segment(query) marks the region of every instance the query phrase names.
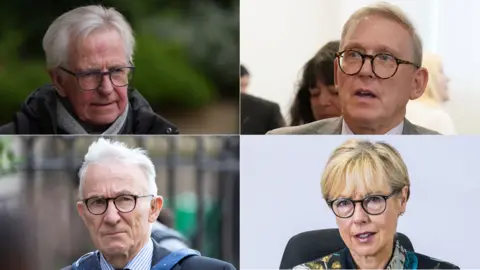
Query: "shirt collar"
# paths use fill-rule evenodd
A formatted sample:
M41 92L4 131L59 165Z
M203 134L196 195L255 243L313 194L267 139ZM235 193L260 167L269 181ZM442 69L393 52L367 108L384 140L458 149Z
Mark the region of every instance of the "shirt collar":
M153 243L150 237L149 240L136 256L129 262L127 264L123 269L138 270L150 270L152 261L153 251ZM115 268L107 262L103 255L100 252L100 262L101 270L115 270Z
M383 135L401 135L403 134L404 122L403 120L401 123ZM348 126L344 119L342 121L342 130L341 134L344 135L355 135Z

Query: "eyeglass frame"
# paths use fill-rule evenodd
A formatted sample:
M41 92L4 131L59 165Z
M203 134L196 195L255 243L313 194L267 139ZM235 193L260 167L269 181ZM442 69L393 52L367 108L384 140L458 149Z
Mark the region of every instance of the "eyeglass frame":
M347 198L338 198L334 200L328 201L327 202L328 206L330 207L332 211L335 215L336 216L340 218L345 219L352 217L355 212L357 203L361 203L361 206L364 211L369 215L375 216L383 214L386 210L387 206L387 200L399 192L400 191L396 190L387 195L381 195L375 194L369 195L359 200L355 200ZM366 200L373 197L379 197L383 198L385 202L385 206L383 210L379 213L375 214L371 214L370 212L366 210L366 208L364 204L365 200ZM345 217L339 216L333 209L333 204L334 202L340 200L344 200L352 202L353 206L353 209L351 214Z
M370 60L371 67L372 71L377 78L382 79L389 79L393 77L397 72L400 65L402 64L406 64L413 65L413 66L418 69L422 67L421 66L412 62L395 57L393 54L389 53L381 53L373 55L371 54L366 54L354 49L348 49L338 52L335 53L335 57L339 60L338 66L339 66L341 71L345 74L351 76L357 75L362 69L365 63L366 58L369 58ZM387 77L380 77L375 71L374 65L373 63L375 58L382 55L386 55L390 56L394 58L396 62L396 66L395 70L391 76ZM340 58L343 58L343 54L348 51L352 51L357 53L361 55L362 59L362 63L359 68L357 72L350 74L345 72L342 67L341 60Z
M72 76L76 77L77 83L77 84L82 91L87 91L85 92L97 90L101 85L104 79L104 75L108 75L109 79L112 84L113 85L117 87L124 87L129 85L130 81L129 80L127 84L119 86L115 84L112 79L112 69L119 68L128 68L132 74L132 81L133 79L133 75L135 70L135 66L131 65L133 66L122 66L111 68L107 71L103 72L104 71L92 71L74 72L68 69L61 66L57 68L63 71ZM90 89L83 89L81 86L79 81L80 77L90 73L94 73L99 74L101 79L100 80L97 87Z
M150 197L150 196L154 197L156 196L152 194L144 195L138 195L126 194L122 194L115 197L105 198L107 197L92 197L85 199L81 200L87 208L88 212L92 214L93 215L103 215L108 209L109 205L109 201L112 200L114 204L116 210L122 213L129 213L136 209L137 201L139 198ZM120 197L124 197L122 196L130 196L134 198L134 205L131 211L121 211L117 206L115 200ZM88 201L92 199L102 199L106 200L106 205L105 209L102 213L96 214L91 211L88 205Z

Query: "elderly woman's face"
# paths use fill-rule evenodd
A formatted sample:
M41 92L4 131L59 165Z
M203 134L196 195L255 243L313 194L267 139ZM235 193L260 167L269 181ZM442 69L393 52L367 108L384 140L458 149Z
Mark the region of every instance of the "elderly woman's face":
M99 88L95 90L85 91L80 88L77 82L77 78L59 70L59 75L54 76L53 80L58 90L59 94L67 98L70 102L73 108L75 114L80 120L93 125L107 125L112 123L122 114L126 107L128 101L127 92L127 86L119 87L113 85L108 76L104 76ZM70 45L69 58L70 64L66 68L76 73L80 72L97 71L107 71L113 68L130 66L126 58L124 43L117 31L111 30L99 30L91 34L80 43L75 41Z
M336 217L336 221L339 228L340 234L344 242L351 252L353 256L374 256L386 248L393 248L394 237L396 232L397 222L399 215L405 211L407 194L408 187L406 187L400 192L396 193L385 201L385 211L378 215L373 215L369 214L362 208L361 203L356 203L354 212L352 216L348 218L344 218ZM366 192L357 190L353 197L346 194L342 194L341 198L347 198L355 200L361 200L365 198L369 195L380 195L387 196L393 193L389 190L385 189L373 194L366 194ZM378 199L372 199L371 204L378 204Z
M84 202L78 202L77 207L79 213L87 227L95 247L103 253L106 257L111 257L134 254L140 250L149 238L150 232L150 224L156 220L161 209L162 203L161 197L150 197L137 198L136 204L133 210L127 213L123 213L116 208L112 199L107 204L107 209L103 214L95 215L91 213L92 209L99 207L100 203L89 203L90 211ZM82 194L83 199L103 197L104 198L114 198L120 195L136 195L140 196L149 195L148 190L148 182L144 173L139 166L134 164L114 163L99 163L89 165L85 173ZM117 205L123 201L118 201Z

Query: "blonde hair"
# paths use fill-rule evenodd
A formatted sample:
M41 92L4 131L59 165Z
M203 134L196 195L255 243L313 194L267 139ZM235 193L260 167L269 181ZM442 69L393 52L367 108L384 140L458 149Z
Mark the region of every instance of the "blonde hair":
M413 24L406 14L398 7L389 3L385 2L379 2L379 3L361 8L351 15L343 27L341 37L340 48L343 48L346 37L350 30L357 25L360 21L366 17L373 15L378 15L388 19L390 19L400 24L407 29L410 34L412 38L413 62L419 66L421 66L422 60L423 48L421 39L416 30Z
M428 70L428 83L424 92L421 97L417 99L422 102L434 106L440 106L443 102L442 95L439 83L439 79L443 65L441 57L439 55L427 53L423 57L422 66Z
M402 158L396 149L384 142L372 142L364 140L349 140L344 143L334 150L325 167L321 180L321 188L324 199L328 201L337 198L341 195L352 195L358 190L364 191L369 194L376 193L386 188L392 191L398 191L406 186L410 187L410 182L407 168ZM409 196L410 191L408 191L407 200Z

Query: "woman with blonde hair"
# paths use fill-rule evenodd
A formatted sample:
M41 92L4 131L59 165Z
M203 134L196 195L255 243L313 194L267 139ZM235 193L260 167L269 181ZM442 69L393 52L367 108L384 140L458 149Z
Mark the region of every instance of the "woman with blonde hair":
M444 110L443 106L449 99L448 86L449 78L444 74L442 58L438 55L429 53L424 53L422 66L428 70L428 83L424 93L421 97L415 100L411 100L407 105L406 118L413 123L438 132L444 135L451 135L456 134L454 124L449 114Z
M408 250L401 245L396 234L398 219L405 213L410 195L410 181L407 168L399 153L387 143L358 140L349 140L335 150L328 161L323 173L321 181L321 186L323 197L335 216L339 231L346 248L315 260L297 266L292 269L459 269L457 266Z

